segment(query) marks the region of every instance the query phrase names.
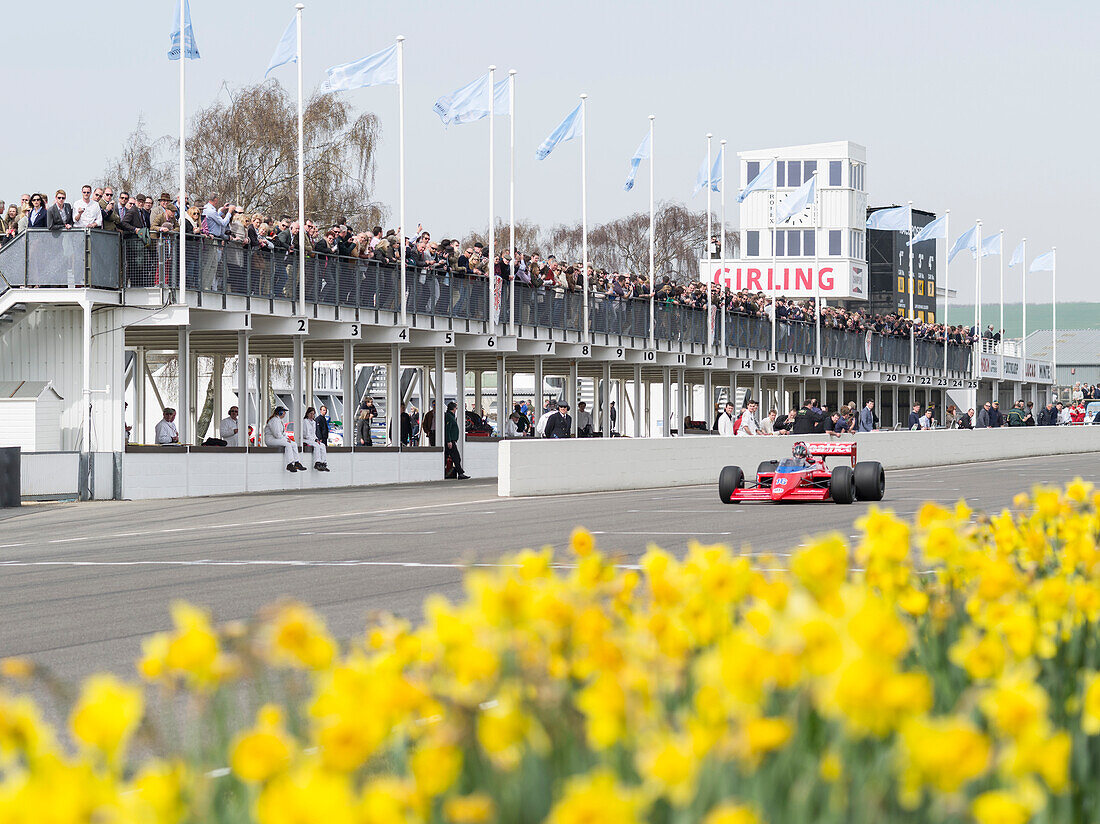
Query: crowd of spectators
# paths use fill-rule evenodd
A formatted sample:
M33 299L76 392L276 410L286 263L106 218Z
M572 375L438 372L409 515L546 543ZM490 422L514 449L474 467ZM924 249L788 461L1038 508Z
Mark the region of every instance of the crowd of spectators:
M412 237L402 237L399 228L355 232L343 217L327 227L306 219L304 240L297 220L290 216L246 211L211 192L202 204L194 200L186 211L186 232L193 237L207 237L221 252L204 258L201 272L190 273L204 288L243 291L243 251L268 251L276 261L304 249L307 256L348 258L396 265L403 253L408 267L417 271L465 275L470 278L488 278L491 265L498 278L510 279L514 259L514 276L519 285L581 293L588 279L592 291L610 301L650 298L648 276L605 269L532 251L500 249L489 262L487 246L479 241L464 243L452 238L435 239L420 226ZM0 244L26 228L115 230L140 243L134 269L148 268L147 281L131 285L156 285L158 255L152 250L159 235L179 232L178 200L164 191L156 199L150 194L119 191L116 201L114 187L84 185L78 202L70 204L63 189L55 192L53 205L40 193L22 195L18 204L0 204ZM886 337L924 340L968 346L978 337L977 328L920 322L898 314L872 315L864 309L850 310L835 305L821 308L821 328L861 332L871 331ZM789 324L814 324L816 301L785 298L710 284L709 303L738 317L771 318L773 302L776 320ZM662 304L704 309L708 306L708 286L697 280L666 274L656 279L654 299ZM253 264L257 274L273 292L291 296L296 283L292 267L264 267L264 263ZM474 288L468 298L476 303L488 299ZM981 336L1000 339L990 326ZM127 259L134 264L134 252Z

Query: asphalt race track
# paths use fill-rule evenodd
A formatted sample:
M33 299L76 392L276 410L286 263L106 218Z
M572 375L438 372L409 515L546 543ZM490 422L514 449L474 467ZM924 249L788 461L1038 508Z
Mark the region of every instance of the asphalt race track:
M635 562L650 541L681 554L691 539L728 543L748 554L788 554L810 534L834 529L847 536L867 504L721 505L715 485L535 498L498 499L495 482L465 481L381 488L155 501L36 505L0 511L0 657L25 654L70 678L105 669L130 674L144 636L169 627L168 604L179 598L210 607L218 620L244 618L283 595L308 601L323 613L338 636L346 638L362 632L368 612L386 609L415 619L428 593L457 594L464 563L493 563L501 554L528 546L563 546L577 523L593 530L602 549L621 551L622 564ZM1038 482L1060 483L1077 475L1095 481L1100 452L1081 455L1023 459L943 468L887 472L886 506L908 516L929 498L951 504L962 496L977 510L996 511L1011 505L1012 496Z

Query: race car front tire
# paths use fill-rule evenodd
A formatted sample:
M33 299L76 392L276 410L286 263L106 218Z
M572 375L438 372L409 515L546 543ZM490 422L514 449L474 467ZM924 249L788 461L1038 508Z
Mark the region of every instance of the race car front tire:
M728 504L732 503L735 492L743 486L744 478L744 474L741 468L736 466L726 466L721 471L719 479L719 493L720 499L723 503Z
M850 504L855 500L854 470L849 466L837 466L832 471L829 486L830 497L836 504Z
M884 495L885 485L885 475L881 463L873 461L857 462L854 471L854 482L856 494L860 500L873 501L881 501Z

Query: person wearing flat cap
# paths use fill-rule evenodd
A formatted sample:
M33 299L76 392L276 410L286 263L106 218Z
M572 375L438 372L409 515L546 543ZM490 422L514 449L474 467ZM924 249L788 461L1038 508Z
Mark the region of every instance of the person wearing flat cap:
M284 452L284 459L286 463L286 470L290 472L305 471L306 467L301 464L298 459L298 451L296 446L287 436L285 429L285 418L287 411L283 406L277 406L267 421L264 430L264 445L271 447L282 447Z
M568 438L572 437L572 419L569 413L570 405L562 400L558 405L557 411L550 414L544 432L546 438Z

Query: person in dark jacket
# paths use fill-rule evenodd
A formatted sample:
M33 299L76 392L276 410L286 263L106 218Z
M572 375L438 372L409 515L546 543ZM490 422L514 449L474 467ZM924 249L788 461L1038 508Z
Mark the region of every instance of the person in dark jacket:
M572 437L572 419L568 412L570 408L568 403L560 402L556 412L550 414L544 430L544 437L549 438L568 438Z
M908 419L907 429L912 430L921 429L920 420L921 416L919 403L914 403Z
M457 403L451 400L447 405L444 428L445 448L445 461L450 458L451 464L451 472L445 472L445 477L451 479L466 479L470 477L464 472L461 462L461 455L458 449L457 444L460 437L460 432L456 414Z
M959 415L956 424L956 428L971 430L974 428L974 417L975 413L973 409L971 409L966 412Z
M434 447L436 445L435 418L435 404L432 400L430 409L425 414L422 421L422 429L427 435L429 445Z
M1004 416L999 407L999 401L993 400L989 418L989 426L995 428L1004 426L1005 423Z
M821 409L813 407L812 401L808 401L796 414L794 422L791 428L791 434L799 435L802 434L812 434L816 426L820 425L824 420L824 414Z
M73 213L71 205L66 202L66 193L62 190L58 190L55 196L55 203L48 208L46 214L46 228L51 229L71 229L74 222Z
M315 418L315 425L317 441L326 446L328 445L328 439L330 432L330 428L331 420L327 413L327 407L322 404Z

